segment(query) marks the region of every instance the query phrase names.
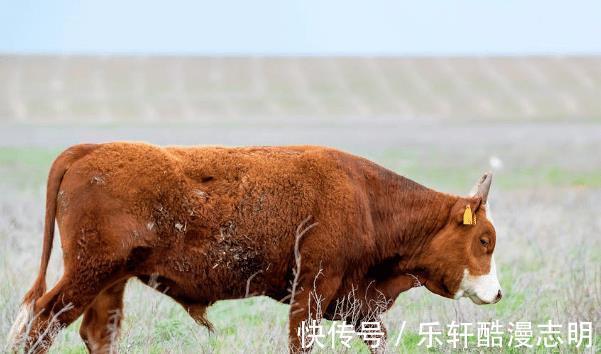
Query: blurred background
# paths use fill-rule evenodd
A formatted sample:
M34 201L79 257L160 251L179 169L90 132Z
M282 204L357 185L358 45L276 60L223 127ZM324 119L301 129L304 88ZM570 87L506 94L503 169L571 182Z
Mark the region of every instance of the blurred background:
M586 319L598 322L601 317L601 223L598 206L601 200L601 3L594 1L410 1L219 1L22 1L0 1L0 217L1 265L5 281L0 287L1 334L6 334L20 298L35 277L40 252L44 183L51 160L66 146L83 142L138 140L167 145L260 145L315 144L332 146L366 157L416 181L445 192L464 194L485 170L494 170L493 202L499 235L498 265L509 295L495 308L475 309L468 303L451 303L417 289L401 297L388 320L393 329L404 315L413 329L423 319L524 319ZM208 316L225 330L210 339L168 300L135 285L129 296L131 320L122 348L185 352L198 345L217 352L249 338L250 334L285 326L285 310L265 300L250 299L234 304L218 304ZM74 326L61 338L58 350L82 350ZM269 343L252 342L257 350L285 344L285 330ZM146 319L149 306L157 311L155 324ZM55 254L55 277L60 274L60 251ZM257 302L268 317L253 317ZM130 325L141 320L149 323L143 329ZM404 348L411 349L416 345L409 336ZM182 340L196 332L193 342Z

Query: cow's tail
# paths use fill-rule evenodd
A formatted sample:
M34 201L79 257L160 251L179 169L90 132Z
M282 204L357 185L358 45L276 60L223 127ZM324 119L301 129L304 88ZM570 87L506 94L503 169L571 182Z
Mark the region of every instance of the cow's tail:
M44 228L43 247L39 272L37 277L33 285L24 298L24 303L29 303L35 301L45 293L46 287L46 274L49 261L51 254L54 236L56 208L57 204L57 198L62 180L65 173L73 163L94 149L99 145L91 144L83 144L71 147L66 150L57 157L53 163L49 172L47 184L45 222Z
M38 275L33 285L24 297L21 310L18 315L13 325L9 338L17 336L22 332L24 327L30 322L33 317L34 307L36 300L40 298L46 291L46 274L49 261L51 254L54 236L56 208L57 204L57 198L63 177L66 172L73 163L99 146L95 144L81 144L69 148L60 154L53 163L49 172L47 184L45 220L42 256Z

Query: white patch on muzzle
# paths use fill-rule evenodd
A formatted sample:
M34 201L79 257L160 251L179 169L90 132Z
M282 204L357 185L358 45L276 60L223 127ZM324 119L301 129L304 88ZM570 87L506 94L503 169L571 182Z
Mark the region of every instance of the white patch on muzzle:
M7 350L9 351L13 350L21 345L23 340L22 336L27 330L33 318L33 308L34 304L32 302L28 304L22 304L17 316L9 332L7 343Z
M491 260L490 270L488 274L477 276L472 276L466 268L464 271L464 275L460 285L459 289L455 295L456 300L462 297L469 297L475 304L492 304L497 302L500 300L499 296L501 289L497 276L494 256Z

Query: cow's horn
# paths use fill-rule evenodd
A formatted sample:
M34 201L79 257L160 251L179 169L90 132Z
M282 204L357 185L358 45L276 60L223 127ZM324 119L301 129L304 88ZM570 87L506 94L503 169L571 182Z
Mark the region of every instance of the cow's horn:
M483 175L478 184L477 191L476 195L480 197L482 201L482 204L486 204L492 180L492 172L488 172Z

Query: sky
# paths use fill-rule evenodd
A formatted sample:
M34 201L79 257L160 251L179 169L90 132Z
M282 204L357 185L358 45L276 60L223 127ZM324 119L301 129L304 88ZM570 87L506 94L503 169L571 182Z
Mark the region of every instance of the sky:
M0 0L0 53L84 54L252 55L538 55L601 54L601 0L459 0L455 1L431 0L252 0L195 0L172 0L168 1L134 0L71 1L67 0Z

